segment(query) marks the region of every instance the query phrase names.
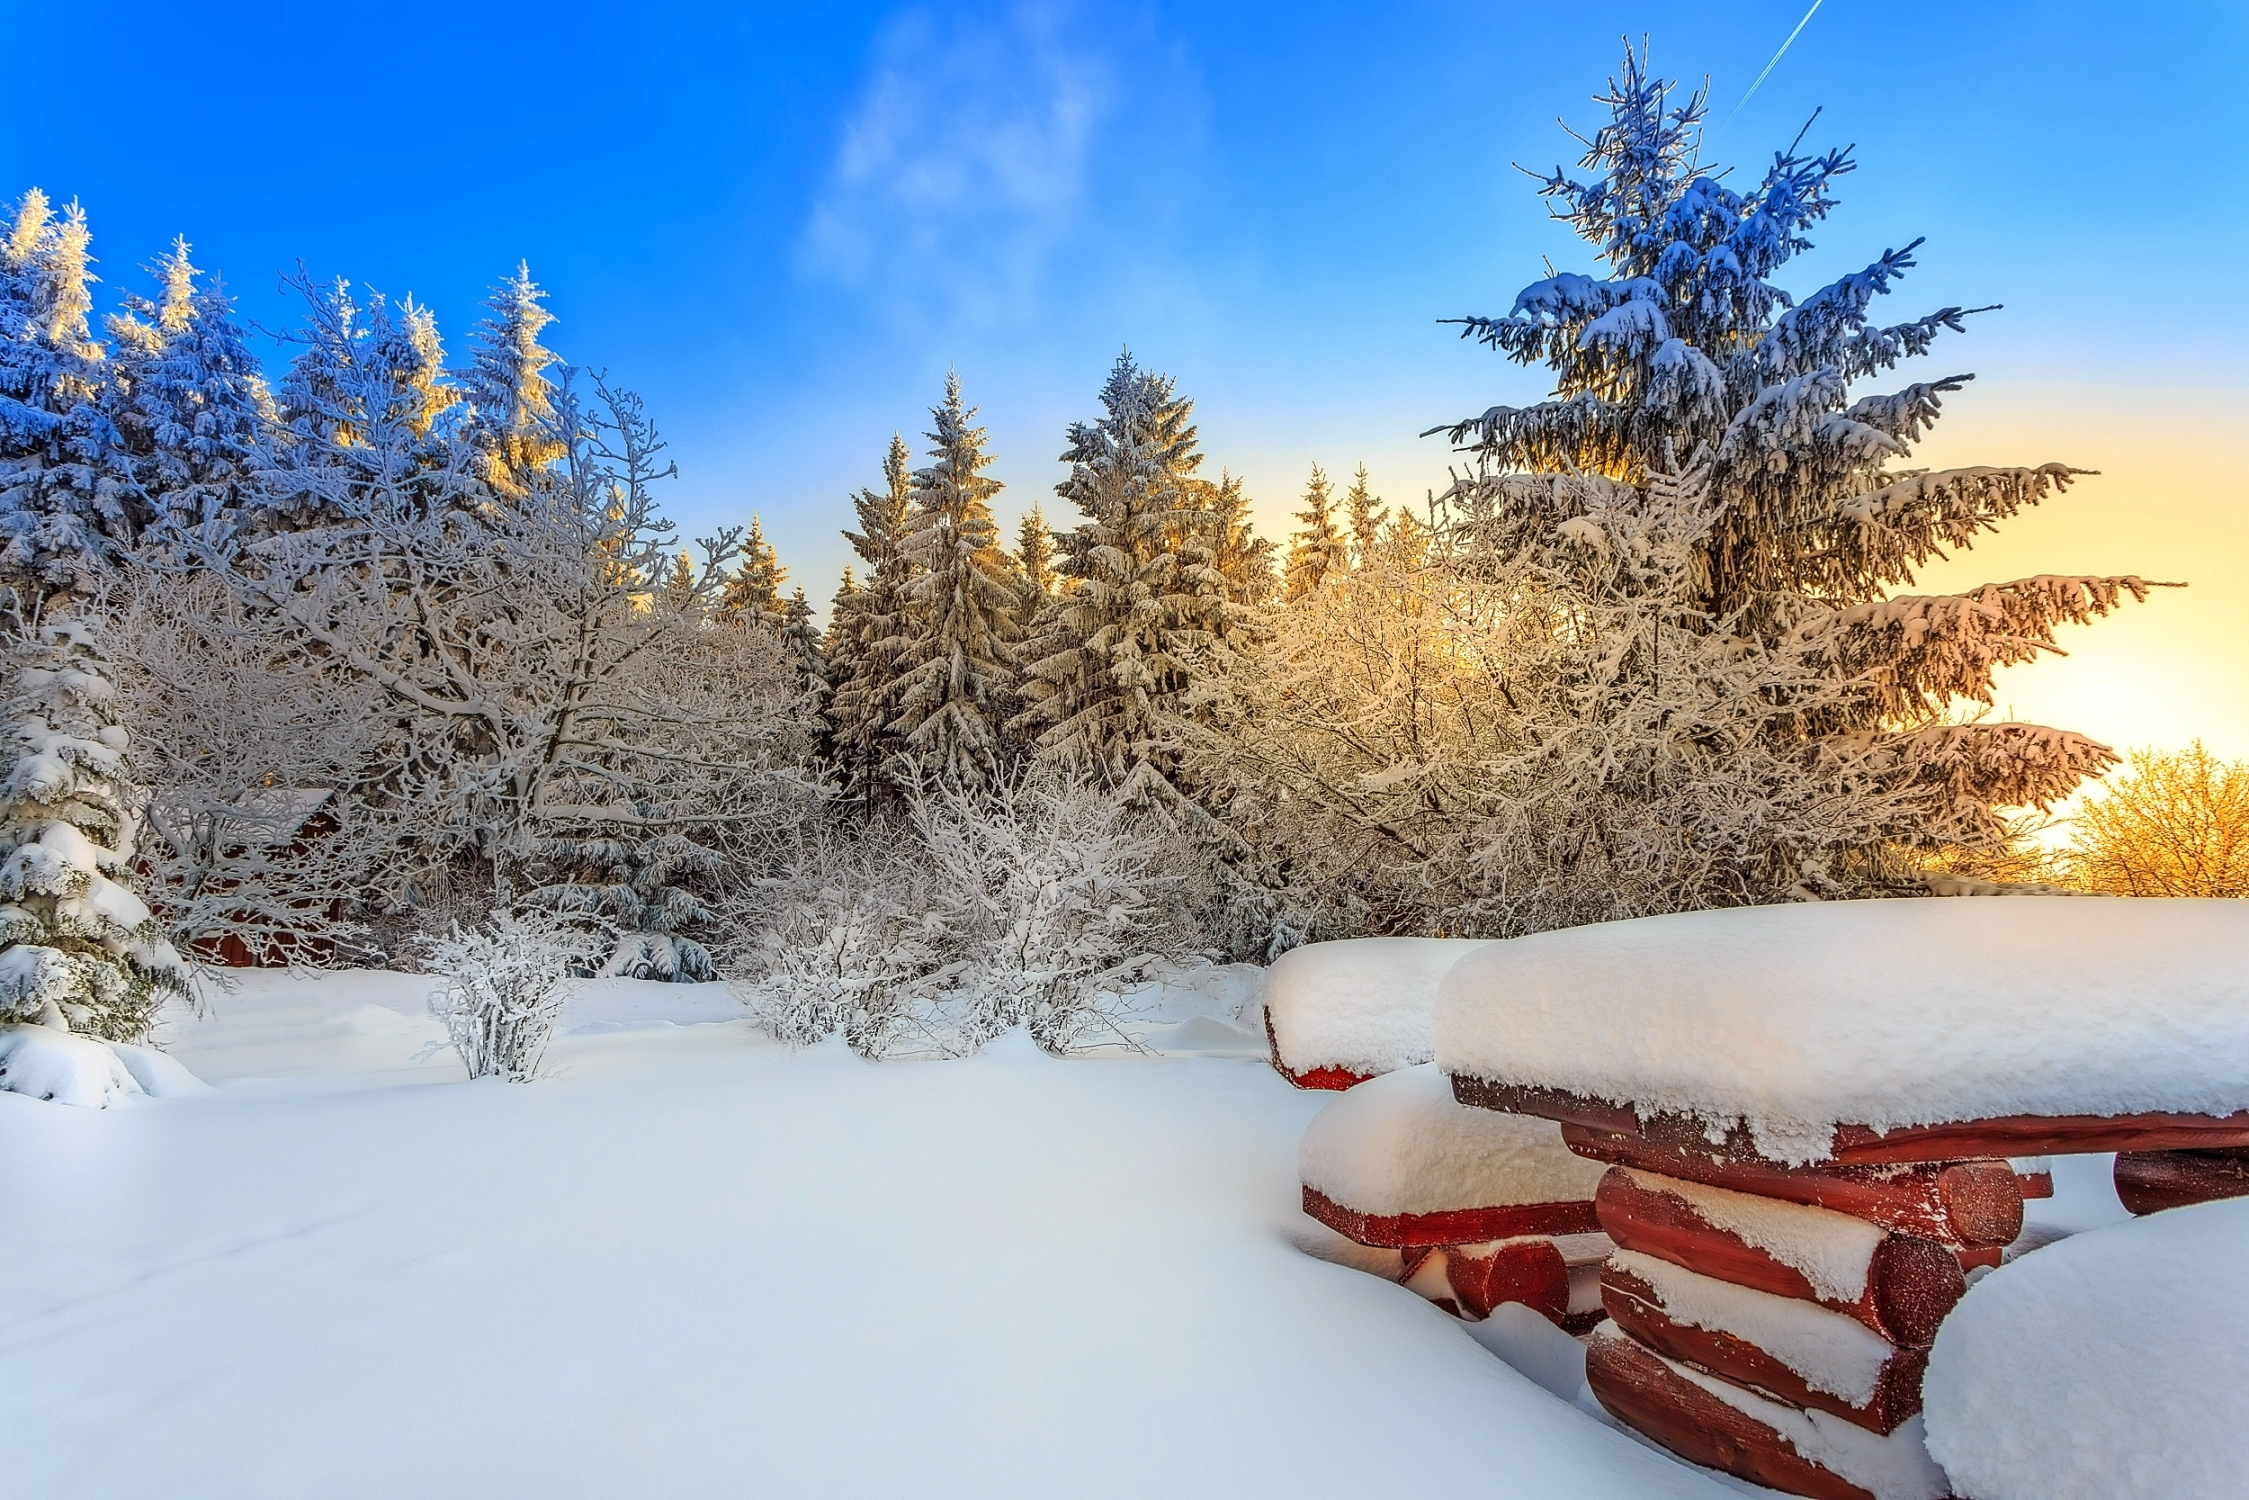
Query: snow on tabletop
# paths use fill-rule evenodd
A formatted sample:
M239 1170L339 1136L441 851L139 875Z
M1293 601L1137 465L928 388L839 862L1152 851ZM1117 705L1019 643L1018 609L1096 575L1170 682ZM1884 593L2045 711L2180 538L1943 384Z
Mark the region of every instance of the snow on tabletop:
M98 1109L126 1099L140 1097L144 1091L119 1055L99 1040L40 1024L0 1027L0 1090L58 1103Z
M2012 1115L2229 1114L2249 1108L2249 903L2227 900L2022 898L1979 900L1906 899L1805 904L1669 915L1555 931L1491 945L1466 957L1445 977L1435 1022L1437 1060L1446 1071L1693 1116L1717 1134L1739 1119L1766 1157L1802 1164L1827 1158L1838 1123L1889 1129Z
M1427 1062L1432 1058L1432 1017L1441 978L1462 957L1489 944L1472 940L1385 937L1308 944L1289 951L1272 964L1265 981L1265 1009L1282 1063L1296 1073L1337 1066L1362 1075L1377 1075Z
M1961 1492L1986 1500L2107 1500L2120 1496L2209 1497L2242 1494L2249 1478L2249 1199L2178 1208L2073 1236L2009 1263L1978 1280L1938 1332L1923 1387L1930 1447Z
M1856 1302L1865 1289L1873 1255L1886 1236L1885 1231L1856 1217L1816 1206L1801 1205L1619 1167L1644 1192L1669 1194L1685 1201L1706 1222L1733 1235L1801 1274L1820 1298L1847 1303Z
M1923 1416L1911 1416L1889 1435L1878 1435L1827 1412L1800 1409L1768 1398L1648 1350L1676 1375L1785 1437L1801 1456L1866 1490L1879 1500L1938 1500L1952 1493L1946 1477L1925 1448ZM1604 1323L1590 1335L1590 1341L1628 1338L1614 1323Z
M1638 1252L1618 1250L1609 1263L1614 1270L1642 1281L1653 1291L1662 1311L1674 1322L1735 1336L1757 1347L1803 1377L1806 1385L1861 1408L1873 1399L1883 1367L1897 1349L1856 1320L1813 1303L1729 1283Z
M1133 1500L1152 1495L1383 1495L1407 1472L1434 1494L1568 1495L1574 1500L1725 1500L1739 1490L1597 1422L1493 1358L1453 1320L1392 1284L1299 1254L1295 1144L1326 1097L1293 1090L1258 1059L1060 1061L1009 1043L959 1063L872 1065L831 1044L791 1051L740 1020L558 1034L540 1083L465 1082L450 1052L413 1064L429 1033L426 976L249 971L198 1020L173 1010L159 1038L219 1088L187 1108L66 1109L0 1094L1 1494L90 1500L397 1496L878 1496ZM686 1018L698 987L618 982L602 1002L608 1020Z
M1372 1216L1436 1213L1467 1209L1591 1200L1604 1166L1568 1151L1553 1121L1462 1106L1453 1099L1448 1079L1431 1063L1380 1076L1337 1096L1309 1125L1297 1148L1301 1181L1346 1209Z

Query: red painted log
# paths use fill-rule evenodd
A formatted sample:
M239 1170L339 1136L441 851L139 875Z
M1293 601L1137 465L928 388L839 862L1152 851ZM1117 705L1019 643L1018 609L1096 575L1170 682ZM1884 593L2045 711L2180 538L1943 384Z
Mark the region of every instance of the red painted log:
M1791 1167L1701 1141L1665 1144L1640 1135L1604 1132L1573 1124L1563 1124L1564 1142L1581 1155L1654 1173L1786 1201L1833 1209L1898 1232L1970 1248L2007 1245L2021 1232L2022 1199L2015 1175L2004 1161L1967 1161L1944 1165Z
M1621 1168L1612 1168L1602 1179L1595 1199L1603 1228L1616 1244L1740 1286L1810 1301L1852 1317L1899 1346L1927 1346L1941 1321L1966 1291L1960 1261L1943 1243L1895 1233L1882 1240L1870 1256L1865 1286L1849 1301L1819 1294L1800 1271L1731 1232L1712 1225L1682 1196L1643 1187Z
M1344 1091L1369 1080L1374 1074L1361 1074L1336 1065L1325 1065L1300 1072L1291 1068L1283 1059L1269 1012L1264 1021L1269 1045L1269 1061L1276 1072L1298 1089Z
M1876 1500L1871 1492L1805 1457L1781 1433L1692 1383L1628 1337L1596 1337L1588 1346L1586 1376L1603 1407L1638 1432L1689 1461L1812 1500Z
M2170 1149L2249 1148L2249 1109L2222 1116L2193 1113L2147 1113L2124 1116L2007 1116L1878 1130L1861 1124L1838 1124L1833 1132L1832 1162L1843 1165L1958 1161L1984 1158ZM1662 1113L1643 1115L1633 1106L1556 1089L1497 1083L1468 1075L1452 1075L1455 1098L1465 1105L1536 1115L1602 1132L1643 1136L1664 1144L1704 1141L1704 1125L1688 1116ZM1737 1129L1727 1148L1750 1152L1746 1134Z
M2249 1196L2249 1152L2154 1151L2119 1153L2112 1173L2119 1200L2133 1214L2146 1214L2197 1203Z
M1465 1316L1480 1320L1504 1303L1521 1303L1560 1325L1569 1313L1569 1273L1561 1255L1549 1239L1525 1239L1488 1246L1454 1246L1444 1251L1448 1281Z
M2051 1199L2054 1195L2053 1179L2050 1171L2016 1172L2022 1197L2027 1201L2037 1199Z
M1620 1328L1659 1353L1799 1407L1826 1411L1878 1434L1888 1434L1921 1409L1921 1385L1928 1358L1927 1348L1898 1348L1877 1374L1875 1392L1864 1405L1855 1405L1834 1394L1814 1388L1799 1373L1774 1354L1734 1334L1673 1320L1656 1290L1639 1278L1612 1265L1603 1272L1604 1305Z
M1600 1227L1594 1205L1588 1200L1473 1208L1422 1214L1368 1215L1338 1204L1308 1184L1302 1191L1304 1212L1360 1244L1381 1247L1460 1245L1531 1235L1575 1234L1597 1231Z

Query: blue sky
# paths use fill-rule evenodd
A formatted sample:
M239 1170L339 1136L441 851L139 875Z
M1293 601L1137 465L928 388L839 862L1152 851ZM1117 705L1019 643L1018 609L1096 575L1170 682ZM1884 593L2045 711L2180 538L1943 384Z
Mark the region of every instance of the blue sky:
M0 194L34 184L87 205L110 300L173 233L185 233L262 324L289 320L276 280L297 262L432 304L459 352L484 290L522 256L553 293L555 347L645 393L683 469L670 506L690 530L760 514L798 580L823 602L846 555L835 531L894 427L918 434L950 363L992 426L1004 515L1051 493L1062 436L1121 344L1176 376L1197 402L1209 461L1241 473L1277 532L1312 461L1345 473L1361 459L1393 500L1441 483L1447 455L1420 428L1541 389L1537 377L1454 340L1435 318L1504 309L1521 283L1585 260L1510 163L1548 167L1575 154L1556 116L1588 130L1623 34L1649 34L1658 70L1713 84L1712 157L1755 165L1821 104L1811 143L1856 143L1862 166L1796 283L1804 288L1919 234L1930 241L1898 307L2005 302L1940 357L1980 375L1935 451L1942 461L2088 460L2017 444L2082 438L2114 466L2179 454L2249 408L2249 280L2242 276L2249 187L2240 118L2249 11L2237 3L2152 6L1825 2L1753 99L1734 107L1809 3L981 6L132 6L78 0L11 23L58 102L19 106L0 145ZM2241 481L2214 476L2197 493L2225 548L2249 555ZM2062 552L2153 526L2192 534L2200 511L2150 521L2146 511L2081 524ZM2158 569L2169 557L2069 556L2030 566ZM2249 627L2249 604L2196 625L2173 607L2174 634Z

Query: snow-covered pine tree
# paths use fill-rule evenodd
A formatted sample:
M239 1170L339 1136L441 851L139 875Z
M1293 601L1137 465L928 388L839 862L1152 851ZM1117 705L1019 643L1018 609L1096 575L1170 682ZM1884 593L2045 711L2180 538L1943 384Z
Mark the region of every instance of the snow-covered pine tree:
M1295 514L1301 526L1291 537L1285 562L1284 589L1286 601L1297 601L1317 588L1329 576L1348 568L1348 545L1334 523L1331 485L1321 466L1314 464L1304 497L1304 509Z
M1366 468L1362 461L1357 467L1352 484L1344 499L1345 522L1349 529L1352 567L1364 567L1379 544L1388 509L1372 491Z
M107 397L133 513L152 525L161 520L180 527L230 526L245 506L263 426L271 414L271 401L228 296L216 278L199 288L184 237L152 269L163 290L157 300L128 295L125 312L106 321L111 340Z
M972 425L977 410L964 404L957 374L949 372L944 401L933 409L931 464L913 472L911 516L903 550L914 571L907 588L908 608L887 701L893 712L887 728L903 740L891 774L902 783L967 788L988 784L1001 770L1005 752L1000 730L1015 707L1019 679L1020 587L1012 562L1001 549L990 502L1002 486L981 472L990 465L985 429Z
M565 444L553 425L554 389L545 372L559 357L540 343L541 334L555 319L543 304L546 294L529 276L527 262L520 262L515 274L491 292L486 313L473 338L470 365L458 375L470 411L464 428L478 455L479 474L492 494L509 501L519 500L561 457Z
M890 689L906 629L912 562L905 549L912 503L910 453L901 435L894 433L883 463L885 486L879 491L863 487L853 501L860 530L842 533L868 568L866 586L840 592L832 608L828 652L835 691L828 712L833 757L848 797L866 804L889 800L890 784L883 771L900 744L889 726Z
M18 613L11 603L5 625L5 719L0 738L7 764L0 790L0 1022L45 1022L110 1040L135 1042L147 1034L165 994L186 991L187 973L135 891L135 841L140 817L126 731L118 724L108 667L92 630L50 607L44 619Z
M789 571L779 564L777 550L765 539L760 518L753 513L740 564L727 580L719 602L719 617L731 623L754 622L778 631L786 617L786 604L780 592Z
M320 286L301 274L289 283L303 298L306 320L288 339L299 347L276 396L277 421L267 425L246 529L260 536L332 525L362 525L370 515L405 516L476 508L487 493L479 475L479 454L458 429L459 388L446 378L441 340L432 314L409 299L395 307L377 293L361 308L344 280Z
M86 588L118 549L133 542L137 527L110 456L118 444L103 407L104 352L90 331L90 235L84 215L75 202L56 217L42 191L32 188L19 201L0 245L0 577L31 599Z
M802 693L802 709L814 722L822 722L832 690L830 671L820 631L813 618L813 610L802 587L794 590L783 611L779 633L793 673Z
M1171 378L1140 369L1128 353L1119 356L1102 388L1103 415L1092 423L1073 423L1063 461L1072 464L1070 477L1056 487L1085 519L1059 536L1061 591L1026 653L1024 732L1035 734L1041 753L1119 788L1152 776L1168 784L1174 759L1165 741L1197 672L1226 635L1229 604L1225 579L1215 563L1217 518L1209 507L1213 489L1193 476L1201 461L1190 401L1177 395Z
M1022 616L1026 623L1037 619L1052 597L1056 584L1053 541L1040 507L1036 503L1020 522L1015 562L1025 584Z
M1249 503L1238 477L1224 470L1209 499L1216 550L1215 563L1227 585L1230 597L1237 603L1255 605L1268 601L1277 590L1273 541L1257 535L1249 513Z
M2028 723L1956 722L1958 704L1991 704L1994 669L2051 651L2058 624L2087 622L2151 587L2138 577L2036 577L1941 597L1895 596L1921 566L2067 486L2077 471L2059 463L1927 471L1898 467L1968 376L1947 375L1861 396L1853 388L1930 349L1978 309L1949 306L1895 325L1875 322L1870 308L1914 266L1917 239L1797 301L1770 279L1810 244L1809 231L1835 207L1834 183L1856 166L1846 149L1808 156L1793 146L1738 192L1699 159L1704 95L1680 101L1631 51L1603 99L1610 116L1583 153L1584 182L1557 167L1540 192L1606 264L1607 275L1562 272L1527 286L1506 316L1463 318L1463 335L1556 375L1554 398L1525 408L1497 407L1441 430L1475 453L1481 470L1465 484L1493 499L1496 525L1541 525L1598 549L1621 541L1580 510L1581 487L1516 484L1517 475L1600 474L1647 492L1650 474L1706 464L1703 527L1683 596L1664 602L1666 628L1734 636L1745 651L1807 654L1854 693L1827 694L1796 723L1769 726L1812 752L1872 754L1888 786L1920 797L1922 818L1898 829L1904 843L1979 843L1999 836L1996 807L2050 804L2115 759L2103 745ZM1619 660L1619 672L1660 672L1653 642L1647 660Z
M696 574L691 549L682 547L665 578L664 586L666 603L673 609L684 610L693 608L697 599Z

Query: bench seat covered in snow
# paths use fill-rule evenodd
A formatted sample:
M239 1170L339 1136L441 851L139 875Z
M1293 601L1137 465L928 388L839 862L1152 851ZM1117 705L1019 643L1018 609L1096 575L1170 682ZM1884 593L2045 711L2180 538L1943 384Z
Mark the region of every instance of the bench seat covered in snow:
M1266 1022L1274 1068L1300 1088L1347 1089L1366 1079L1428 1062L1433 1056L1432 1023L1440 979L1461 957L1487 944L1473 940L1383 937L1308 944L1283 954L1269 969L1265 989Z
M1436 1055L1464 1103L1547 1115L1589 1132L1788 1164L1942 1161L2112 1150L2206 1149L2249 1145L2249 902L2210 900L2009 897L1996 899L1854 901L1698 912L1582 927L1490 944L1446 973L1434 1022Z
M1588 1233L1599 1230L1593 1199L1604 1169L1566 1147L1559 1127L1549 1120L1467 1108L1454 1099L1443 1074L1431 1063L1374 1078L1334 1100L1316 1116L1299 1142L1299 1164L1306 1212L1361 1244L1389 1246L1461 1245L1520 1236Z

